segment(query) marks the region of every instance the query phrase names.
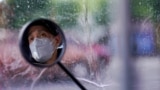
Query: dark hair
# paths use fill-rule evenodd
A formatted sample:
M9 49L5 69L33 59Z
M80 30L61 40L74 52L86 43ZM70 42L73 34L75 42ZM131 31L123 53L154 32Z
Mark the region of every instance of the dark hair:
M49 21L51 20L41 19L37 19L39 20L36 20L30 23L26 29L27 32L29 32L29 29L33 26L39 25L44 27L47 28L48 32L55 36L57 36L59 34L58 31L59 28L57 24L53 22Z

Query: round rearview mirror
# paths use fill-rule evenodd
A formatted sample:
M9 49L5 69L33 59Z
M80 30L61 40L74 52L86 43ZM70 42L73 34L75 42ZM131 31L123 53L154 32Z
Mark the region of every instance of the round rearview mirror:
M50 20L42 18L40 18L32 21L24 25L24 26L20 32L19 43L20 50L24 59L34 66L43 67L51 66L56 63L59 62L64 54L66 48L66 44L65 37L63 33L61 28L54 22Z

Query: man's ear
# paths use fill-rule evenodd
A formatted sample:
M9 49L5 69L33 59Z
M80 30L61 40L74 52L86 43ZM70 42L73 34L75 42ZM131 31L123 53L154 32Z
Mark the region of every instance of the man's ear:
M56 45L59 46L61 42L61 37L62 36L58 35L54 37L56 42Z

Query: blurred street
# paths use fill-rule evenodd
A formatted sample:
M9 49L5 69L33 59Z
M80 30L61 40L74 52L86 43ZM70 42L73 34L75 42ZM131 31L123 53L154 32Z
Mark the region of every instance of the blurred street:
M133 65L135 68L134 73L133 71L135 78L134 77L135 81L135 82L133 86L135 90L159 90L160 88L159 84L160 82L160 61L159 57L153 57L145 56L143 57L139 57L134 60L134 64ZM111 64L107 72L109 72L106 74L108 74L107 78L110 78L115 84L105 88L107 89L105 90L119 90L119 86L120 84L123 85L120 83L124 81L120 81L123 79L120 79L121 70L119 69L120 65L120 61L118 61L118 58L113 58L113 61L109 64Z

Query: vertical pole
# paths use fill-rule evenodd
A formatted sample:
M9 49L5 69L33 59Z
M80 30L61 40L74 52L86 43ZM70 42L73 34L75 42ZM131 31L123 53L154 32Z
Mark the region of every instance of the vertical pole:
M133 86L133 82L134 78L132 78L133 71L133 67L131 57L131 53L130 48L131 50L130 43L130 34L131 30L130 25L130 17L129 4L130 6L129 0L112 0L112 5L109 7L114 10L111 12L112 18L112 25L114 26L111 26L112 28L111 32L116 40L115 39L116 43L115 48L116 48L115 52L117 59L121 63L117 63L122 65L120 65L121 70L120 77L122 79L119 79L120 85L120 90L134 90Z

